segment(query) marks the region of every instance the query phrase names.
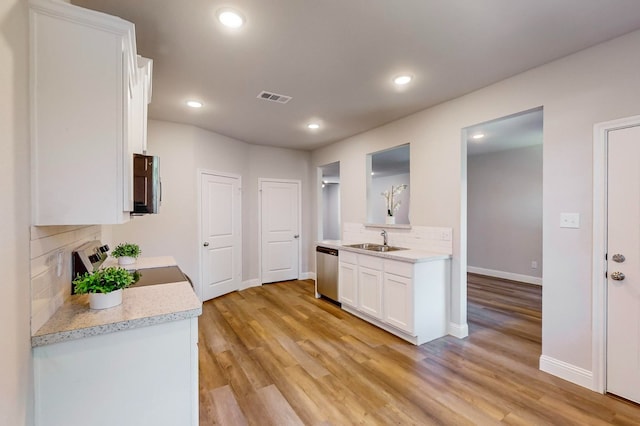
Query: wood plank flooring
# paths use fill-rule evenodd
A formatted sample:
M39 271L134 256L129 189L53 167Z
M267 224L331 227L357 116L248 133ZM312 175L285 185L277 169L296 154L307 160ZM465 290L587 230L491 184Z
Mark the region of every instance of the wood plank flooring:
M470 274L468 287L470 336L463 340L447 337L416 347L348 314L329 302L315 299L312 280L277 283L229 294L205 303L199 324L200 344L200 425L412 425L489 425L500 424L523 425L640 425L640 407L620 399L595 393L539 371L537 362L541 352L541 287L488 278Z

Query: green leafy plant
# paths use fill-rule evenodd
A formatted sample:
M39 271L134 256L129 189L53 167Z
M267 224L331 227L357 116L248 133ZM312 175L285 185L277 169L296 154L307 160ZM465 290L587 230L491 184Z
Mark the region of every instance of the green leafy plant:
M117 258L125 256L136 258L141 254L140 248L137 244L129 243L121 243L115 247L111 254L113 257Z
M116 290L126 288L134 282L134 278L133 274L123 268L112 266L90 273L86 273L76 278L73 282L76 294L95 293L109 293Z

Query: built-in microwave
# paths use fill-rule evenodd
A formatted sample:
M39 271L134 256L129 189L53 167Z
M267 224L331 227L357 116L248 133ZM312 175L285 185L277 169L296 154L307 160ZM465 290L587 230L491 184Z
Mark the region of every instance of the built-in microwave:
M154 214L159 212L159 208L162 200L160 175L159 172L159 157L139 154L134 154L133 163L133 215Z

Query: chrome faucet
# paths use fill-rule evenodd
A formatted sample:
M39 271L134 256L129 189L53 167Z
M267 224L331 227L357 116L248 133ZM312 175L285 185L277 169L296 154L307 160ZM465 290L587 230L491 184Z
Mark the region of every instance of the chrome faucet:
M383 245L386 246L388 245L388 235L386 230L383 230L380 235L383 237Z

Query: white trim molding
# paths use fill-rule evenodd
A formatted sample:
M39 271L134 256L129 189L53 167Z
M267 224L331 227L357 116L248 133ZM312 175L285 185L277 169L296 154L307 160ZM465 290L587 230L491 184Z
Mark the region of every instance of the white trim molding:
M259 280L260 279L250 279L252 280L248 280L242 281L241 286L239 290L244 290L253 287L259 287L262 285Z
M299 276L299 280L305 280L310 279L315 281L316 279L316 273L314 272L307 272L303 273L300 273Z
M583 387L593 389L593 376L592 372L565 362L542 354L539 361L539 367L541 371L548 373Z
M631 117L595 124L593 135L593 248L592 271L592 364L593 382L590 388L595 391L602 393L606 392L606 327L607 311L606 300L607 282L605 277L606 265L605 255L607 250L607 211L606 207L607 197L606 191L607 185L607 156L608 132L640 125L640 115Z
M476 267L471 266L467 266L467 272L488 276L515 281L542 286L542 278L526 275L507 272Z
M458 324L451 322L450 322L448 326L448 334L452 336L460 339L468 337L469 333L468 324Z

